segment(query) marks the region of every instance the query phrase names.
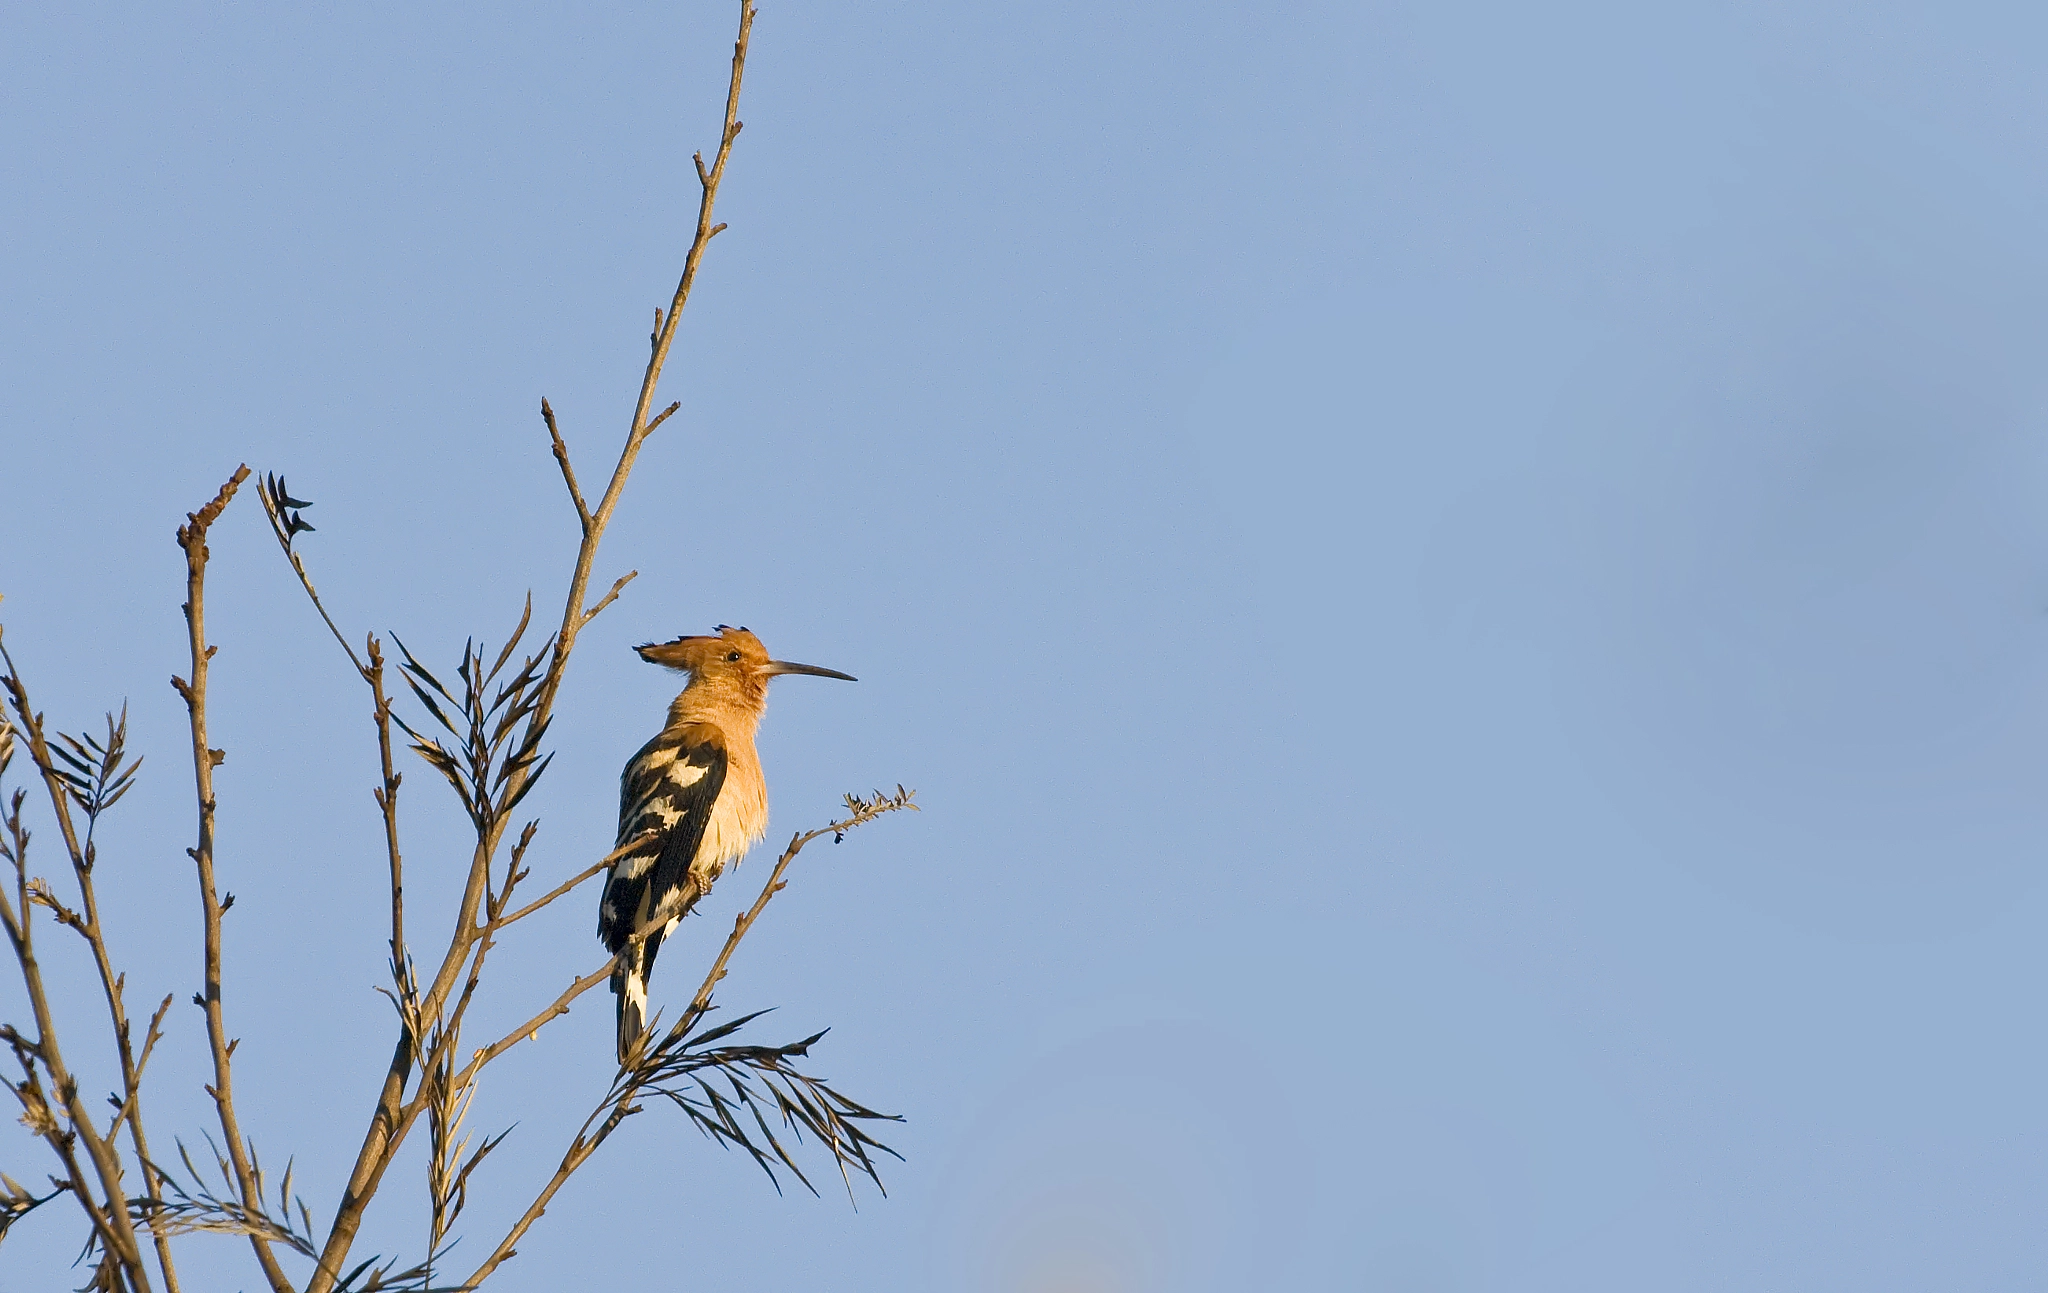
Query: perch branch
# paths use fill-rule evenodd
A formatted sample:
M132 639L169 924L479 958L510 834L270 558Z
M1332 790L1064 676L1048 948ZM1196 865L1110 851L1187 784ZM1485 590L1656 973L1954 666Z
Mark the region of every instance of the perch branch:
M493 1251L461 1287L473 1290L516 1251L516 1243L543 1214L555 1194L624 1120L639 1109L633 1102L663 1058L662 1052L680 1045L695 1021L709 1009L710 997L739 943L752 928L770 899L786 885L783 875L805 845L828 833L838 839L848 830L894 810L915 809L912 793L899 786L894 796L877 795L865 800L848 795L849 816L826 826L794 836L776 864L752 907L739 918L690 1008L658 1046L645 1046L626 1061L611 1090L578 1130L551 1178ZM565 1002L609 974L610 964L573 986L557 1004L565 1009ZM488 1062L482 1052L472 1064ZM516 1034L500 1046L517 1042Z
M833 835L836 843L847 831L889 812L907 809L915 811L914 793L899 786L893 797L878 793L868 800L848 795L849 817L795 836L778 859L753 906L737 917L733 928L687 1010L675 1026L676 1033L687 1033L708 1010L716 986L724 977L733 954L773 897L787 885L782 876L805 846L826 834Z

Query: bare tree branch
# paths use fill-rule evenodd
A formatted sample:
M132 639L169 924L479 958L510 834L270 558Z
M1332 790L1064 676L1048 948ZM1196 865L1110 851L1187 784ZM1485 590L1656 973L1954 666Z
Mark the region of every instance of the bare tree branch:
M592 972L575 980L550 1004L496 1042L478 1051L456 1079L458 1083L470 1080L476 1071L523 1040L531 1040L541 1027L568 1012L570 1006L576 999L608 978L613 968L613 960L607 959L605 963Z
M680 401L672 402L672 403L648 422L645 431L650 433L680 409ZM725 228L721 224L718 229Z
M83 937L93 957L122 1069L122 1089L116 1115L106 1134L110 1141L117 1138L124 1118L142 1168L146 1199L161 1202L160 1181L150 1159L140 1100L141 1065L133 1049L124 996L125 976L115 973L101 924L94 868L96 861L95 831L100 816L124 796L140 766L140 760L123 770L127 735L126 705L118 719L107 714L105 743L89 735L81 740L57 733L58 745L41 747L69 766L43 768L55 812L68 847L81 902L79 912L66 911L45 888L40 900ZM167 1234L152 1227L158 1265L170 1293L179 1289ZM73 804L86 814L87 823L82 845L69 812ZM161 1008L151 1023L145 1051L155 1043L163 1014ZM57 794L59 782L66 793Z
M61 1056L56 1056L48 1034L32 1043L10 1026L0 1025L0 1041L10 1046L24 1073L23 1081L8 1086L24 1109L20 1121L51 1148L66 1172L63 1183L86 1214L99 1243L111 1255L133 1252L133 1266L127 1268L131 1281L140 1276L139 1288L148 1288L125 1209L108 1209L93 1195L75 1151L76 1143L90 1133L89 1123L82 1133L72 1126L69 1111L61 1101L54 1107L37 1067L63 1073ZM16 929L11 912L0 912L12 937ZM31 992L40 989L39 980Z
M374 703L373 718L377 733L382 779L381 785L372 789L383 820L390 879L390 951L394 961L403 961L408 955L405 938L403 868L397 817L397 796L403 776L394 769L391 733L393 714L384 683L384 661L380 642L373 633L366 636L366 652L369 662L362 672L371 689Z
M208 1091L213 1098L243 1204L260 1207L260 1190L234 1108L231 1065L232 1044L227 1037L221 990L221 904L214 877L214 824L216 805L212 770L226 758L223 751L210 747L207 726L207 704L210 661L217 648L207 645L204 618L204 576L209 554L206 542L211 524L220 516L250 471L241 465L209 504L192 514L176 534L187 561L187 599L184 606L190 651L190 680L173 678L173 684L187 704L199 819L197 845L189 851L197 867L204 925L204 989L202 999L215 1078ZM251 1232L249 1240L265 1276L275 1293L290 1293L293 1287L279 1264L269 1237Z
M560 467L583 533L587 535L591 525L591 515L577 482L565 443L559 431L554 413L548 400L544 396L541 402L541 412L551 438L553 453Z
M696 232L685 258L684 269L666 316L661 318L625 442L610 481L595 511L574 571L544 695L542 717L549 709L582 622L584 598L598 542L615 508L641 448L654 425L674 411L673 407L650 424L649 414L663 368L702 259L711 238L712 215L732 146L742 127L736 116L752 24L756 14L751 0L742 0L723 122L715 165L706 171L699 153L697 159L701 190Z
M581 626L585 626L616 599L623 588L633 579L637 577L638 571L634 570L616 580L608 592L584 613L581 620Z
M545 907L603 871L620 857L644 845L649 837L646 832L616 848L578 874L563 882L550 892L520 908L511 915L502 917L494 922L496 928L502 929Z
M20 820L24 793L18 789L7 804L5 853L16 872L15 900L0 895L0 926L4 926L34 1015L37 1033L32 1043L7 1026L0 1033L24 1069L24 1082L11 1088L23 1106L23 1122L52 1149L64 1166L73 1193L88 1216L107 1251L133 1288L147 1291L150 1280L124 1203L119 1156L111 1131L103 1136L93 1125L76 1080L64 1061L33 937L32 885L27 869L29 834ZM16 715L0 738L0 770L12 756L14 725L27 737L32 760L43 776L73 857L82 865L85 857L69 818L66 792L44 733L42 716L34 711L12 657L0 641L0 661L7 668L3 684ZM73 1147L82 1142L100 1185L104 1204L95 1200ZM38 1065L51 1081L45 1088L37 1072Z

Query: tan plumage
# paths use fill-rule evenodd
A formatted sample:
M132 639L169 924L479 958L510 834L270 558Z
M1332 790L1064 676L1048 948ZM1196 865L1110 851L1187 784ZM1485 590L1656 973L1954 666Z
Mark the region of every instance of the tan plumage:
M599 933L618 960L611 978L619 1009L618 1047L622 1062L644 1027L646 981L661 943L729 865L734 864L766 833L767 793L754 743L770 679L781 674L804 673L853 680L837 671L773 660L750 631L720 626L716 636L689 636L636 648L643 659L688 673L689 682L671 704L663 730L638 751L622 775L618 847L601 902Z

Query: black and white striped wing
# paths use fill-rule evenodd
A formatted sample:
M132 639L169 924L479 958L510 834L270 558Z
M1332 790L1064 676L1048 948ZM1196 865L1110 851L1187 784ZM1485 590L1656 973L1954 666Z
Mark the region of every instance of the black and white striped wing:
M608 950L615 952L680 910L663 915L664 901L686 882L726 776L727 758L721 733L705 724L664 731L635 754L622 775L617 848L645 834L645 844L613 861L602 900L599 932Z

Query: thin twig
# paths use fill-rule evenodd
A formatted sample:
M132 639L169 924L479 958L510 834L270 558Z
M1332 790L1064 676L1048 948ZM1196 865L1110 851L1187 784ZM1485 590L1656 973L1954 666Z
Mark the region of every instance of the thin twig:
M151 1017L142 1049L135 1061L135 1081L138 1089L144 1072L156 1044L162 1037L161 1026L175 999L175 994L167 994ZM132 1097L123 1103L109 1129L110 1137L117 1132L123 1120L135 1111L138 1103ZM167 1284L175 1288L175 1281L167 1278Z
M647 433L651 432L679 410L681 402L675 401L649 421L645 429ZM721 224L718 228L724 228Z
M547 894L525 905L512 914L491 921L493 929L500 930L548 905L604 870L607 863L594 864L558 886Z
M613 850L604 857L570 879L563 882L544 896L529 903L512 914L498 919L494 923L495 928L501 929L512 924L555 901L607 868L619 858L643 845L652 833L642 834Z
M585 595L597 545L652 425L648 419L659 380L705 251L711 239L712 215L731 149L741 129L737 110L746 55L755 13L751 0L741 0L741 11L716 162L708 171L697 157L701 191L697 225L673 299L659 329L645 372L624 448L597 509L571 581L561 630L556 639L555 658L544 688L540 718L547 714L581 623Z
M381 643L373 633L366 636L366 652L369 664L361 671L373 694L373 721L377 731L382 785L373 788L373 798L380 810L385 832L390 879L390 951L394 962L403 962L408 955L405 938L403 870L396 802L403 775L394 768L391 732L393 714L384 683L384 658L381 652Z
M391 742L392 711L384 685L382 646L374 634L366 635L366 660L357 656L326 609L293 542L296 534L314 529L291 509L312 506L288 496L281 478L267 476L259 485L258 494L275 538L315 608L352 665L373 692L373 723L377 728L382 781L372 792L384 820L388 859L391 875L391 951L394 961L402 962L406 957L403 916L403 870L396 813L396 795L403 776L394 769Z
M583 532L588 534L591 523L591 515L577 482L565 443L558 429L555 415L548 401L544 396L541 402L542 415L550 435L553 453L560 466Z
M284 508L307 506L285 496L282 479L274 482L277 498L272 498L272 480L267 477L259 493L276 539L318 613L373 694L373 720L377 730L382 783L372 790L384 821L390 877L391 921L391 962L395 968L411 964L404 931L403 861L399 843L396 800L403 776L394 767L390 730L394 717L384 682L384 662L379 641L371 634L366 639L367 663L356 655L325 608L292 541L297 532L312 528ZM395 1146L390 1135L399 1122L404 1086L412 1070L418 1034L409 1027L400 1030L357 1165L345 1189L340 1215L358 1216L370 1198ZM347 1244L336 1245L331 1232L309 1289L330 1289L341 1274L339 1261L346 1256Z
M634 570L616 580L609 591L582 616L581 625L585 626L617 598L622 589L633 579L637 577L638 571Z
M497 1041L475 1053L468 1064L457 1074L453 1082L457 1086L466 1084L478 1070L523 1040L529 1040L546 1024L567 1013L575 1000L608 978L613 968L613 961L609 959L592 973L573 981L553 1002Z
M326 609L313 584L301 558L292 545L293 529L279 502L273 499L269 488L259 488L258 494L275 535L310 600L335 639L342 648L359 674L367 676L366 667L356 654ZM280 494L283 485L280 480L277 484Z
M587 1117L573 1139L556 1172L490 1255L458 1288L464 1290L473 1290L483 1283L498 1266L515 1254L517 1241L542 1216L554 1196L573 1174L596 1150L627 1114L627 1106L622 1103L611 1106L608 1113L604 1104ZM587 1133L600 1114L605 1114L605 1123L594 1137Z

